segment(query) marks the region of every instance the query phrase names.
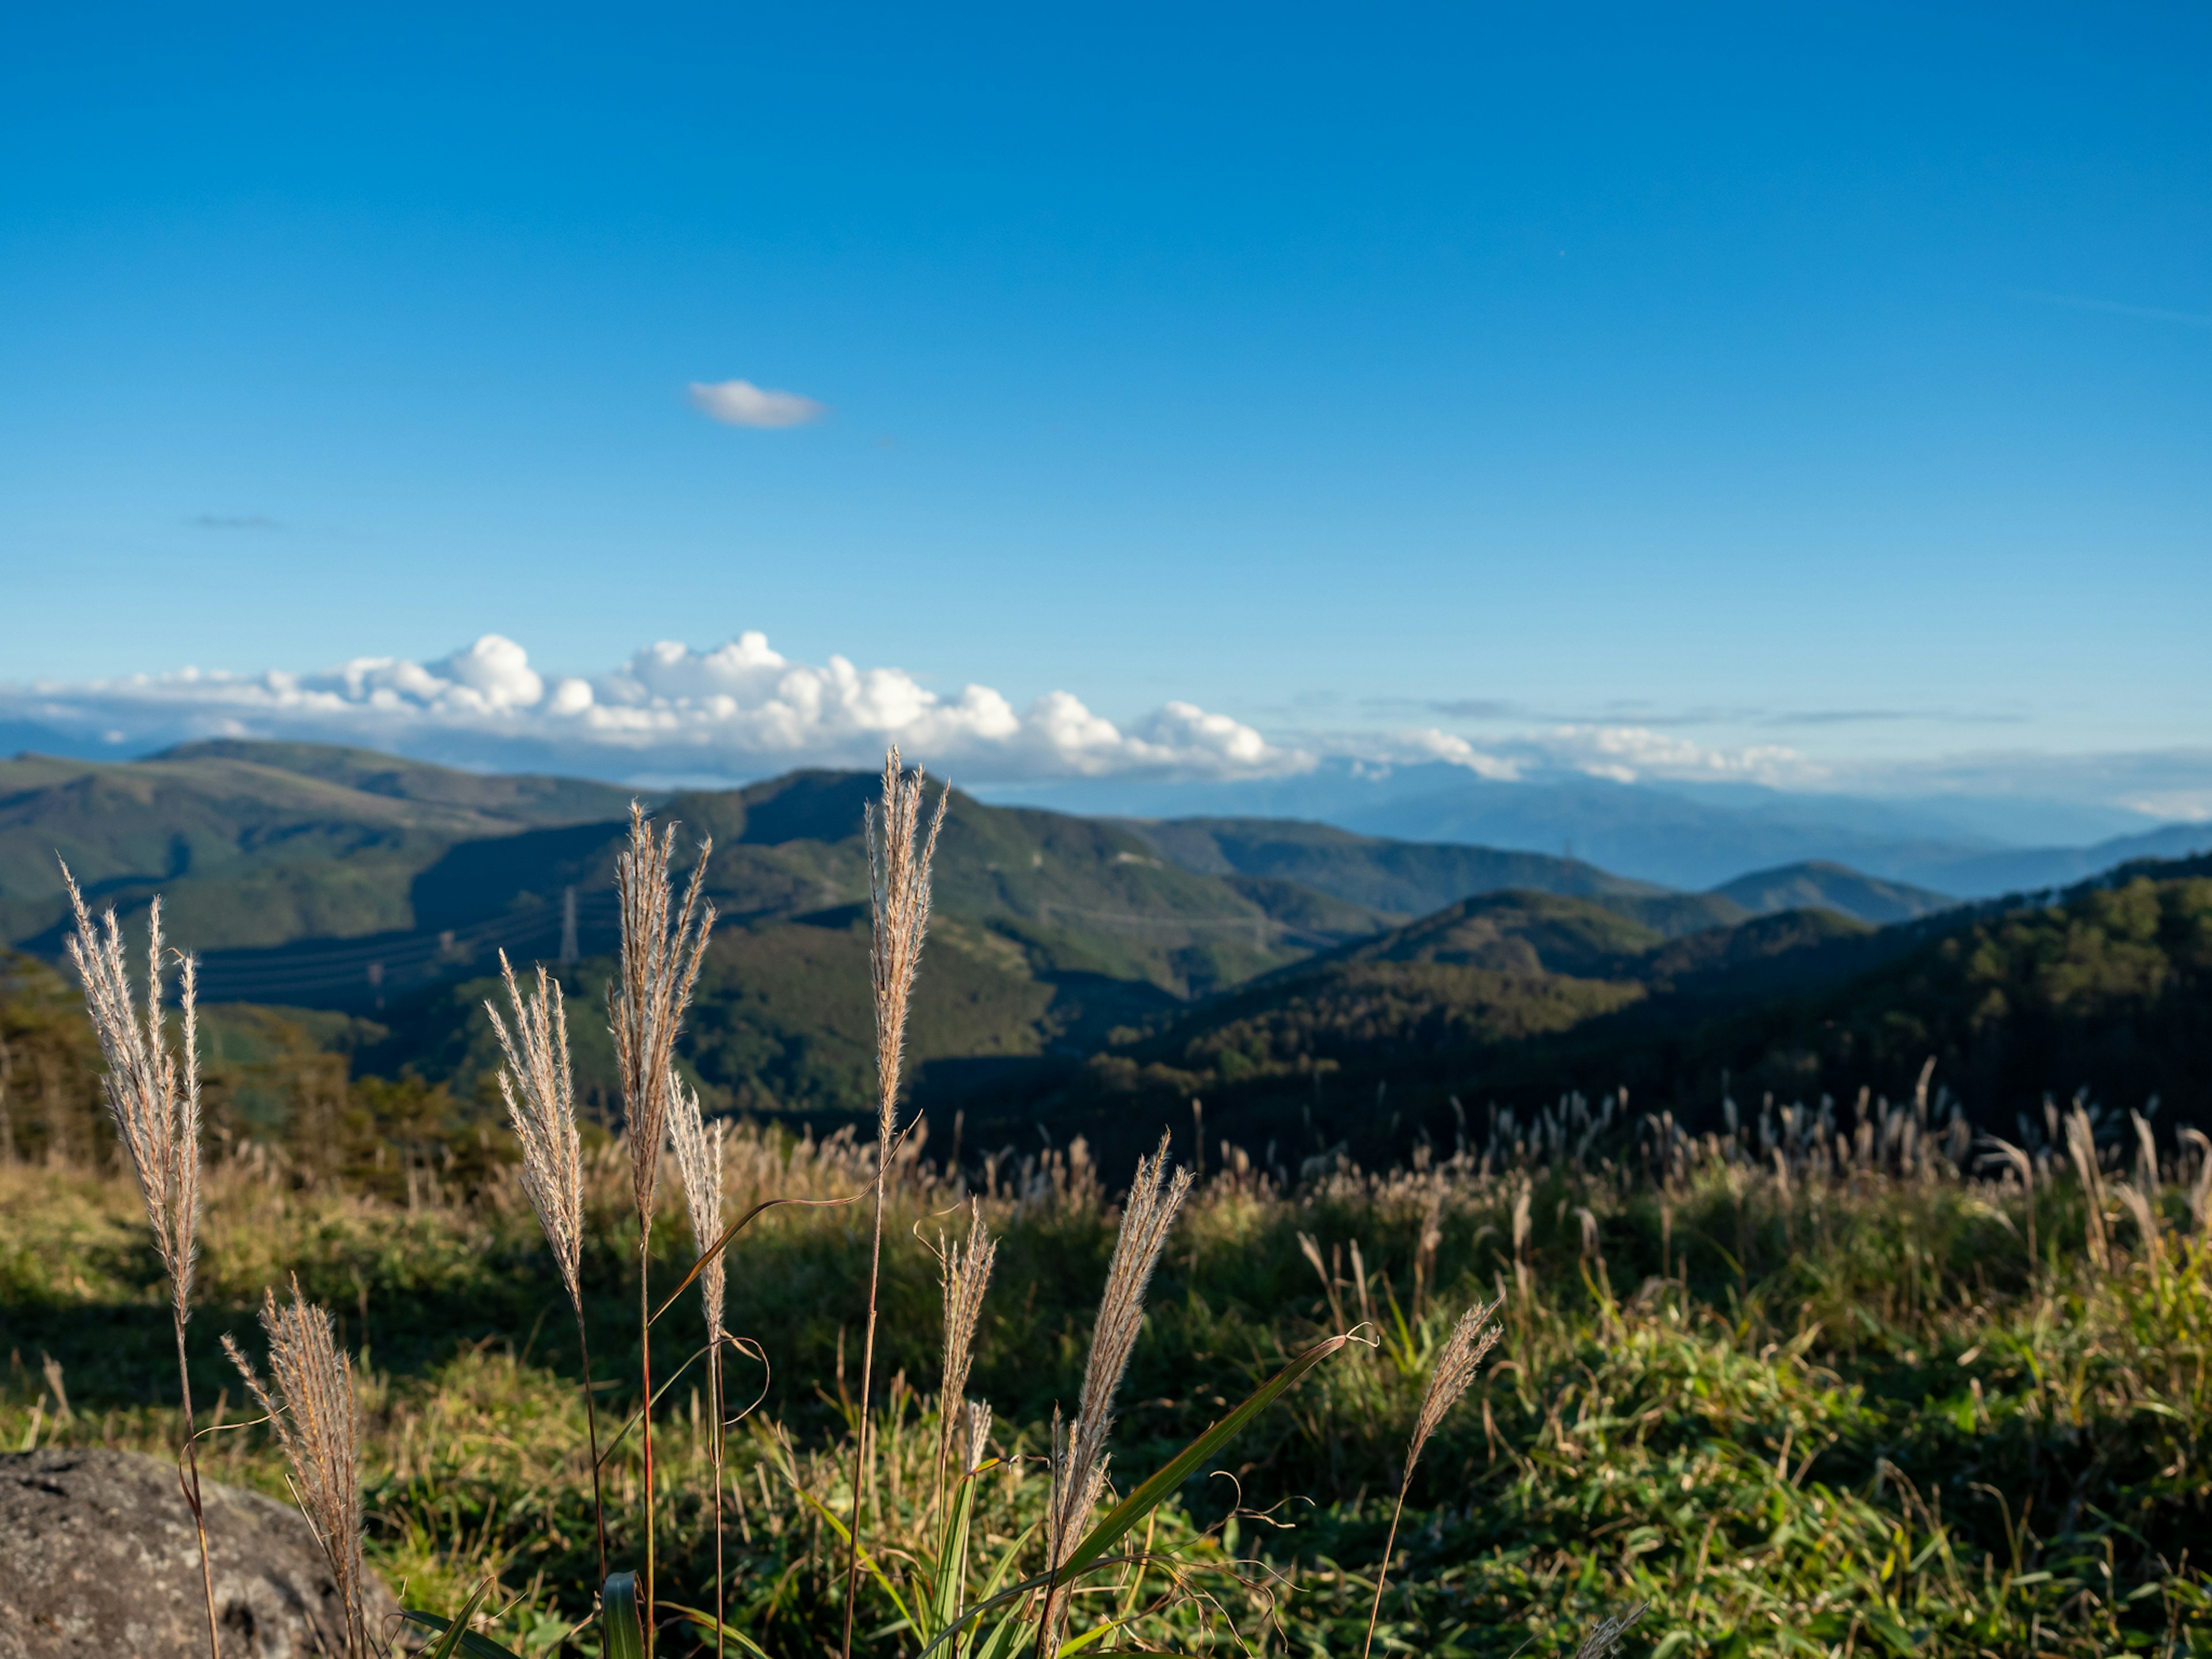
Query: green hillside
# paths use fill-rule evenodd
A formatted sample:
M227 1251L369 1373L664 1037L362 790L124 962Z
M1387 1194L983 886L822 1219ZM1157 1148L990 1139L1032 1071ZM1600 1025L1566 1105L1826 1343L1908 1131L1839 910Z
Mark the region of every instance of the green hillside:
M202 949L276 945L306 939L344 939L416 925L410 887L416 878L460 842L508 837L536 826L611 817L623 809L626 792L565 779L481 776L401 762L367 751L294 744L220 744L193 746L142 762L98 763L27 756L0 763L0 941L52 948L67 908L57 853L93 896L134 915L156 891L163 894L173 935Z
M54 847L80 869L94 895L130 908L160 890L175 941L202 951L204 993L264 1068L300 1068L331 1044L308 1028L331 1025L364 1074L410 1074L472 1097L493 1062L481 1006L501 948L522 963L556 958L572 913L577 957L563 975L580 1000L602 994L614 943L613 874L627 796L557 780L491 779L313 745L211 744L120 767L20 760L9 768L1 859L19 915L15 934L52 956L62 908ZM1197 874L1164 860L1125 827L1044 811L988 806L955 794L939 850L932 948L911 1030L916 1062L969 1068L1057 1051L1088 1052L1115 1028L1153 1026L1202 995L1376 932L1386 921L1370 910L1273 878ZM713 836L707 890L723 916L702 986L687 1063L718 1106L843 1111L865 1105L872 1056L862 811L878 786L870 775L804 771L739 790L678 794L655 807L686 843ZM587 1094L613 1081L599 1018L579 1023L578 1076ZM240 1098L259 1102L276 1086L264 1078Z
M1955 907L1960 901L1929 890L1869 876L1829 860L1812 860L1747 874L1712 890L1714 894L1739 904L1750 913L1762 915L1784 910L1825 908L1879 925L1908 921Z
M1744 920L1751 912L1722 894L1684 894L1615 875L1574 859L1473 846L1394 841L1292 819L1200 818L1131 822L1130 826L1164 858L1194 872L1276 878L1373 909L1407 916L1428 913L1468 896L1515 888L1578 897L1671 935Z
M1563 1032L1646 997L1651 966L1668 942L1660 932L1586 900L1538 891L1510 890L1469 898L1396 928L1279 971L1239 992L1212 1000L1157 1034L1124 1041L1093 1058L1075 1097L1102 1088L1155 1096L1208 1093L1219 1086L1293 1083L1313 1090L1300 1109L1324 1092L1322 1082L1411 1060L1417 1067L1448 1066L1473 1054L1544 1034Z
M1662 940L1583 901L1520 893L1474 901L1271 975L1149 1035L1127 1037L1031 1093L1021 1109L1058 1115L1061 1132L1133 1137L1187 1115L1191 1096L1204 1097L1206 1123L1251 1146L1288 1132L1310 1152L1341 1139L1361 1158L1379 1158L1417 1128L1449 1138L1456 1122L1451 1100L1532 1107L1572 1088L1595 1094L1627 1088L1641 1110L1668 1110L1690 1125L1715 1123L1724 1091L1748 1101L1907 1095L1925 1061L1978 1122L2014 1129L2016 1113L2039 1117L2045 1094L2084 1089L2112 1105L2148 1110L2154 1099L2185 1122L2212 1117L2203 1056L2212 1050L2212 860L2143 866L2047 906L1958 911L1880 930L1826 911L1791 911L1678 939Z

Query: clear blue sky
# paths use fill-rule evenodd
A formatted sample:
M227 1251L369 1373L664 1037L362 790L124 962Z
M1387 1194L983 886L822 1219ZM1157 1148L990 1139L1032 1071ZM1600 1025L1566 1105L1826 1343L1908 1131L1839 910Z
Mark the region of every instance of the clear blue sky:
M30 8L12 21L0 91L0 681L204 666L312 670L368 653L430 659L495 629L549 671L600 672L657 638L708 647L753 628L795 659L901 665L947 693L979 680L1016 702L1064 687L1117 720L1183 698L1276 732L1419 721L1473 735L1563 720L1672 722L1702 743L1779 742L1834 757L2203 747L2212 720L2212 15L2197 7L1492 8L1294 8L205 9ZM690 406L687 385L740 379L818 400L827 418L782 431L717 424Z

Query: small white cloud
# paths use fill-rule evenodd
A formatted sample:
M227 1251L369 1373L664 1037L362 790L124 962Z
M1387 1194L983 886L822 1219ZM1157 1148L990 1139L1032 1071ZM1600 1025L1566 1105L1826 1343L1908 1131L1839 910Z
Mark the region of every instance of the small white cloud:
M811 398L789 392L764 389L740 378L718 383L690 383L688 392L693 406L712 419L726 424L760 428L781 428L811 423L827 412L824 405Z

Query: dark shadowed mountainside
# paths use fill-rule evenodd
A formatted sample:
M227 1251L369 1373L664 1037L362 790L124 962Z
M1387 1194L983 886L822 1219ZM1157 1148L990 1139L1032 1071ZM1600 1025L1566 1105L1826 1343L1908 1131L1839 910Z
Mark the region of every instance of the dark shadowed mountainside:
M2139 866L2072 891L2055 905L1992 903L1877 930L1827 911L1790 911L1670 941L1622 934L1623 921L1581 901L1529 894L1489 896L1269 975L1147 1034L1133 1034L1035 1087L1024 1109L1114 1144L1188 1118L1190 1098L1202 1097L1208 1128L1255 1149L1271 1139L1304 1157L1343 1141L1361 1158L1379 1157L1417 1132L1448 1140L1464 1111L1492 1103L1529 1108L1566 1091L1629 1091L1640 1110L1669 1110L1692 1126L1716 1123L1723 1093L1790 1103L1872 1091L1902 1098L1928 1061L1975 1121L2014 1134L2021 1112L2040 1120L2044 1097L2085 1089L2107 1103L2212 1123L2212 1091L2202 1060L2212 1048L2212 860Z

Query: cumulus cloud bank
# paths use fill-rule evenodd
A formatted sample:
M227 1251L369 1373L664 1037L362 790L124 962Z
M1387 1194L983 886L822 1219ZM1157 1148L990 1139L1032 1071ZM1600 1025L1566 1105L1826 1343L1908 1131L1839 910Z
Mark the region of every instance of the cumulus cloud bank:
M727 424L763 428L787 428L813 422L826 412L825 406L813 399L789 392L763 389L739 378L719 383L690 383L688 392L694 407L714 420Z
M945 697L897 667L860 668L839 655L817 666L788 660L752 630L709 651L664 641L600 676L546 677L532 665L523 646L493 633L436 662L362 657L318 674L176 672L78 684L0 688L0 724L132 747L206 737L305 737L494 761L574 766L599 773L757 775L802 764L871 765L893 741L914 758L980 781L1127 775L1228 779L1276 775L1311 767L1310 754L1269 742L1249 725L1175 701L1132 722L1116 725L1065 690L1051 691L1019 710L996 690L974 684Z

